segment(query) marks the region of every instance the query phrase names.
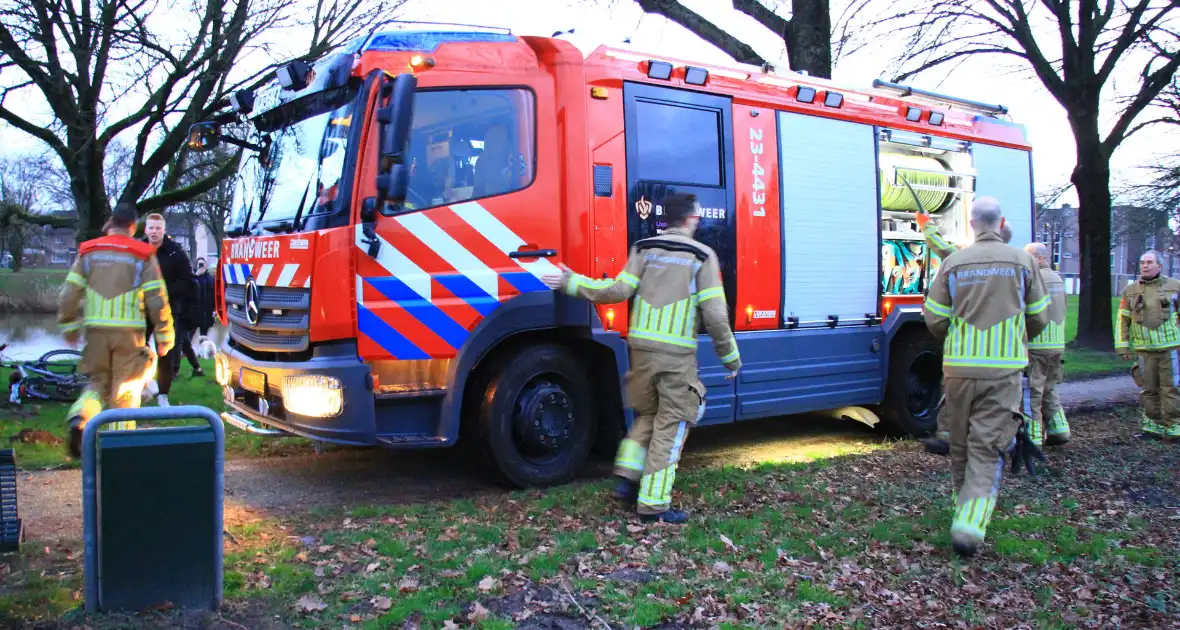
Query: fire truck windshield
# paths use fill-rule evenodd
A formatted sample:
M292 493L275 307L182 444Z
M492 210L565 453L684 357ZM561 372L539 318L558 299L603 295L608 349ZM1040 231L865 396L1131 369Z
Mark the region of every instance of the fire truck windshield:
M231 230L263 221L267 223L288 222L291 229L299 229L292 220L337 210L344 201L337 192L343 175L357 90L353 87L342 87L310 95L270 111L257 118L255 124L259 137L268 136L271 143L265 157L255 153L245 157L237 173L231 211L227 219L227 229Z

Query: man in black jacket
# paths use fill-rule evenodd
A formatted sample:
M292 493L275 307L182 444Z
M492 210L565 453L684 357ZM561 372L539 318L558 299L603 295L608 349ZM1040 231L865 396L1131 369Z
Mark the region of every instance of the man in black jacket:
M156 249L156 256L164 279L176 326L176 344L166 356L160 358L157 371L159 391L156 403L160 406L169 406L168 396L173 378L179 372L181 353L187 358L193 369L193 376L204 376L191 345L191 337L196 326L195 317L197 306L198 287L188 256L178 244L167 236L164 217L157 213L147 215L145 223L145 240Z

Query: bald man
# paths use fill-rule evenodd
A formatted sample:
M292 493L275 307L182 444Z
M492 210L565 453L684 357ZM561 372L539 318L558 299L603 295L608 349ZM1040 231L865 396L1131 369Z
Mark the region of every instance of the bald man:
M931 252L944 260L958 250L957 246L945 239L937 226L930 222L930 216L924 212L918 211L916 221L920 230L926 238L926 244ZM950 433L945 421L945 398L939 402L936 418L937 427L935 436L921 440L928 452L939 455L945 456L949 454L949 445ZM1012 237L1011 229L1001 217L1000 227L998 233L1004 243L1009 243Z
M1050 304L1047 310L1049 321L1045 329L1029 342L1029 383L1031 403L1031 422L1029 433L1031 441L1039 447L1043 444L1051 446L1067 443L1070 437L1069 426L1055 388L1063 379L1063 358L1065 339L1066 302L1064 280L1049 267L1049 248L1045 244L1033 242L1023 248L1037 261L1041 278L1050 297Z
M925 323L936 338L944 339L943 373L945 386L945 422L950 432L950 451L956 506L951 532L954 552L962 556L973 556L982 543L996 503L1006 455L1012 452L1015 462L1027 450L1027 435L1020 431L1024 416L1018 412L1022 399L1021 376L1028 364L1027 335L1035 338L1047 326L1050 300L1033 259L1026 252L1003 243L999 232L1003 218L997 199L981 196L971 208L970 223L977 237L973 244L948 256L930 288L923 308Z

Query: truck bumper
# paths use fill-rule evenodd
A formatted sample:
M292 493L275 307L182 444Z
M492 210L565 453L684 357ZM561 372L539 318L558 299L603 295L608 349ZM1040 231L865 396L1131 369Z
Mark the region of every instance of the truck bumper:
M223 418L227 423L257 434L272 434L263 429L250 430L249 424L268 425L296 435L336 444L368 446L376 443L374 400L370 368L353 355L314 356L310 359L295 362L261 361L245 355L227 344L219 350L220 358L228 363L228 382L223 389L223 397L228 409ZM326 376L339 382L342 404L339 413L328 417L301 415L298 408L288 408L284 403L284 381L288 376ZM250 380L251 388L243 385L243 373Z

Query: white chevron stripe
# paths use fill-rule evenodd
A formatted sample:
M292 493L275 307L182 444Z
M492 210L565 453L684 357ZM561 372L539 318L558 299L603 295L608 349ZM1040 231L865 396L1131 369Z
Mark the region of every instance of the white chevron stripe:
M451 206L452 211L485 237L498 248L506 254L518 250L521 246L525 245L525 241L477 202L468 202ZM560 270L548 260L543 258L529 262L513 259L517 264L536 277L559 274Z
M362 276L358 274L355 278L356 285L355 289L356 291L356 302L359 306L364 304L363 293L363 280Z
M275 285L277 287L289 287L293 278L299 267L299 264L289 264L285 265Z
M493 298L499 299L499 278L497 273L485 264L425 215L420 213L398 216L397 221L409 230L420 240L456 270Z
M265 286L274 266L273 264L266 264L262 265L256 280L257 284Z
M427 302L432 300L431 277L416 264L379 235L375 234L380 246L376 260L384 269L397 278ZM369 246L365 243L361 225L357 225L355 229L355 246L363 252L368 251ZM358 299L359 301L361 288L358 275Z
M303 288L310 288L311 282L311 276L309 275L305 281Z

